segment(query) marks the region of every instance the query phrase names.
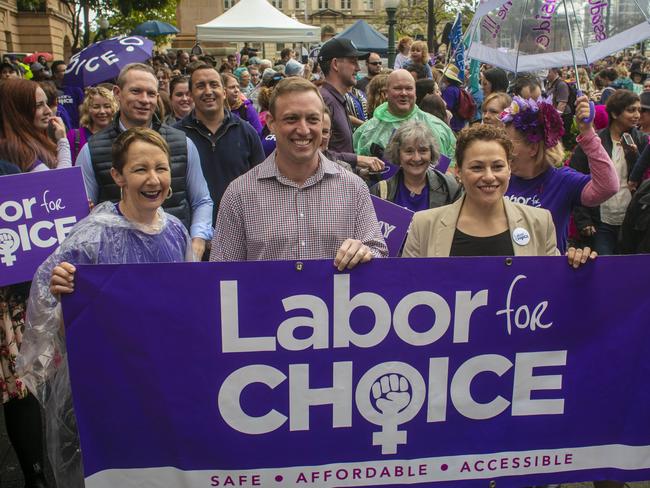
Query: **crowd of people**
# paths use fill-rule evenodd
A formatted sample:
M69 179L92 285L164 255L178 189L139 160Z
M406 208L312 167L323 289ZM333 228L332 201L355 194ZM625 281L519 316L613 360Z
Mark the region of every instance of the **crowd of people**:
M49 456L59 487L83 487L83 473L69 383L59 297L74 290L75 264L330 259L339 272L388 254L371 199L371 194L416 212L402 252L403 257L566 255L569 265L577 268L600 254L650 253L650 144L650 61L640 54L611 57L587 68L554 68L545 73L510 74L496 67L482 65L480 87L467 87L468 76L439 56L430 56L425 42L401 38L394 69L386 68L379 54L359 51L349 39L335 38L324 43L315 59L302 59L287 47L275 62L261 58L249 46L222 59L174 50L125 67L117 79L82 90L65 84L65 62L40 59L30 67L9 56L0 64L0 176L80 166L92 210L38 270L32 282L0 288L0 386L7 428L29 487L44 487L41 405L47 415ZM576 93L576 76L584 94Z

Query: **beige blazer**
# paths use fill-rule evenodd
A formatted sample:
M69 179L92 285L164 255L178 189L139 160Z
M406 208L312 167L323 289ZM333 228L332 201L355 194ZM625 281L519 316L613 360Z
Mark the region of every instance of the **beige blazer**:
M403 251L403 257L449 257L451 247L459 216L465 197L463 197L452 204L415 213ZM519 244L513 236L513 245L515 256L547 256L560 255L556 245L556 233L550 212L546 209L536 208L512 202L504 197L506 215L511 236L516 229L519 237ZM530 239L521 238L525 233L520 230L526 230Z

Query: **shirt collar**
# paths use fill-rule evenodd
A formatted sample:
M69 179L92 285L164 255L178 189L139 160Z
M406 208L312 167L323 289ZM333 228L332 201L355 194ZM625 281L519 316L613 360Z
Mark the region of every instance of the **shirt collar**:
M334 162L328 159L319 151L318 153L319 159L319 165L315 174L309 177L304 186L308 186L321 180L326 175L338 175L340 172L339 166ZM275 161L276 151L273 151L261 165L257 177L258 180L272 178L274 178L279 181L290 182L290 180L281 174Z
M332 94L339 102L344 103L345 103L345 97L330 83L326 81L322 84L322 87Z

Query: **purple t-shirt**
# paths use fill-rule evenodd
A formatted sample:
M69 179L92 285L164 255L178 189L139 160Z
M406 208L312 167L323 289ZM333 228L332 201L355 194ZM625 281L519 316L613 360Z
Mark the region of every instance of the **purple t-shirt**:
M269 132L267 128L264 128L261 138L262 145L266 158L275 150L276 146L276 138L275 134Z
M398 188L395 197L394 203L415 212L429 209L429 190L428 185L425 185L423 190L419 195L410 193L411 192L402 181L399 181Z
M452 113L452 118L450 121L450 126L454 132L460 131L465 125L466 121L460 118L457 114L458 107L460 99L460 87L450 84L442 91L442 97L447 105L447 107Z
M58 102L59 106L63 106L70 117L70 126L66 127L69 129L75 129L79 127L80 116L79 111L79 105L81 105L84 99L84 93L79 87L73 86L65 86L59 89Z
M581 192L591 179L590 175L580 173L568 167L555 168L553 167L533 179L523 179L512 174L506 196L510 201L549 210L552 215L556 230L557 238L557 247L562 253L566 252L569 220L573 207L581 204Z

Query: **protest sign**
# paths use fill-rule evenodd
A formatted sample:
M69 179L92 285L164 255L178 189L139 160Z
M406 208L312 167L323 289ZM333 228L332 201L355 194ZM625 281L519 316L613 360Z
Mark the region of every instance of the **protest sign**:
M414 214L412 211L371 194L372 201L380 228L382 234L388 247L390 257L396 257L398 256L409 229L410 224Z
M598 479L640 480L650 478L650 357L647 353L650 309L642 269L650 269L650 256L600 258L576 271L562 258L459 258L375 260L348 273L336 272L329 261L232 263L78 266L75 292L63 300L69 361L87 488L152 486L157 487L250 486L279 487L381 486L412 484L422 486L486 486L491 479L504 488Z
M0 178L0 286L8 285L31 280L38 266L51 254L67 235L74 224L90 212L80 168L67 168L63 169L5 176Z

